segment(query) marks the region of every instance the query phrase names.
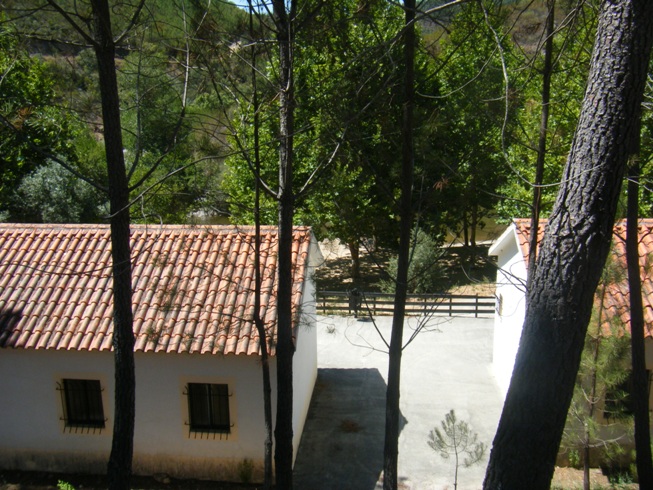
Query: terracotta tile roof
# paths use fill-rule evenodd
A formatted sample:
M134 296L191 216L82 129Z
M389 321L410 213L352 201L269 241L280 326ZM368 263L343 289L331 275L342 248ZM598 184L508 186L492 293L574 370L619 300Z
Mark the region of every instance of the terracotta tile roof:
M616 223L614 227L612 254L612 260L616 261L623 273L618 275L615 282L607 287L604 305L608 319L619 317L623 325L628 328L630 321L630 304L628 296L629 290L627 279L627 270L625 245L626 233L626 222L622 220ZM638 235L640 262L640 272L642 284L642 295L644 309L645 333L646 337L653 337L653 219L639 219ZM528 242L531 230L529 219L518 219L514 221L518 241L525 261L527 261L529 246ZM542 240L547 220L542 220L538 229L538 244ZM610 326L606 323L606 329Z
M132 230L133 298L135 351L146 352L237 354L255 355L259 353L259 337L252 321L254 309L254 229L249 227L240 228L217 226L157 226L133 225ZM109 226L91 225L34 225L0 224L0 347L107 351L112 349L112 294ZM261 315L265 322L273 356L276 333L276 301L277 227L263 227L261 249L262 288ZM295 228L293 246L293 304L296 332L312 234L308 227Z

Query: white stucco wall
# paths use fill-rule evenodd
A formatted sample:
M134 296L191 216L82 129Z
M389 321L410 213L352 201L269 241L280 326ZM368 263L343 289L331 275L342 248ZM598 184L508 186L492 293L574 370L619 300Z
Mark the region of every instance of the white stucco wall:
M514 233L514 227L510 226L490 249L489 254L496 255L498 259L497 286L496 290L497 308L494 319L493 364L493 370L499 387L505 399L510 382L521 335L525 314L525 297L526 265L521 251L518 246Z
M305 422L309 408L313 390L317 376L317 369L316 328L314 323L310 325L303 324L299 327L301 329L297 344L298 348L293 358L293 374L294 378L293 407L293 464L296 457Z
M150 474L160 472L182 476L191 475L206 478L237 478L238 468L244 459L251 459L259 471L263 459L264 421L262 398L262 380L259 356L224 356L173 354L139 354L137 358L137 415L134 451L134 470L139 473ZM226 384L229 388L230 421L232 425L231 434L197 434L189 432L188 404L185 389L188 382Z
M262 389L260 361L257 356L219 356L176 354L140 354L136 354L136 426L134 438L134 472L142 474L164 472L174 476L191 476L203 478L237 478L238 467L246 457L255 463L255 478L262 464L264 423L261 399ZM0 392L2 396L0 424L0 464L2 468L54 471L83 471L93 473L104 473L110 450L113 418L113 357L111 353L65 352L6 349L0 353ZM230 392L230 414L233 427L228 437L196 438L188 429L187 399L183 391L187 382L228 383ZM107 428L95 433L76 433L64 429L61 395L55 388L62 378L100 379Z
M239 464L246 458L251 459L259 470L263 455L263 410L261 401L262 387L259 356L221 356L174 354L136 354L136 417L134 441L134 472L145 474L163 472L176 476L193 476L207 478L227 478L237 474ZM70 471L104 472L110 449L113 420L113 357L111 353L65 352L6 349L0 355L2 406L0 421L0 464L6 468ZM228 383L230 392L230 415L233 426L230 435L200 438L188 430L188 405L184 390L187 382ZM55 388L62 378L100 379L107 428L95 433L74 433L64 429L61 395Z
M302 306L302 314L297 336L296 349L293 359L293 383L294 387L293 398L293 465L296 456L308 411L317 375L317 331L315 323L316 312L315 291L314 281L305 281L303 297L305 301ZM312 275L313 271L312 267L308 269L308 274Z
M104 471L111 444L111 425L113 421L113 374L111 354L3 349L0 353L0 370L3 374L0 378L1 407L0 428L0 463L3 467L33 470L68 469L72 459L87 471ZM104 413L109 425L98 434L64 433L62 400L56 384L64 378L99 379L101 383Z

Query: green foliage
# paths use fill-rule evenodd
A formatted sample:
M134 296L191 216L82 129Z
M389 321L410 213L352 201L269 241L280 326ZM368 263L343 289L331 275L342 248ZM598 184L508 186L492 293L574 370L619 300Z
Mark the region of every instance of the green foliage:
M596 19L596 10L589 4L584 4L562 25L556 29L553 51L553 69L551 80L549 114L542 194L542 218L547 215L553 204L576 126L584 93L589 66L591 48L593 44ZM498 202L497 211L503 219L530 216L533 196L533 186L542 112L542 78L541 73L544 61L543 49L538 49L529 60L528 53L523 61L534 66L533 70L517 72L513 75L513 83L521 101L514 116L517 129L514 134L514 139L507 149L506 157L510 166L510 176L500 188L500 194L510 197ZM523 18L522 25L528 25L528 20ZM526 11L534 16L533 10ZM540 21L546 13L540 15Z
M639 161L641 174L640 181L643 185L640 185L640 215L647 217L653 216L653 186L651 183L653 179L653 58L649 66L649 74L644 95L644 101L642 105L642 123Z
M214 111L221 105L203 106L199 96L206 94L206 72L194 70L188 84L184 85L187 45L196 50L208 44L208 40L186 37L201 32L236 43L247 17L241 9L224 2L192 2L183 10L179 3L156 0L146 6L125 42L126 50L118 47L117 61L125 153L131 185L142 182L132 193L136 219L176 222L186 221L191 213L209 204L207 200L220 173L220 159L206 157L217 152L222 145L216 125L221 125ZM68 214L60 204L77 198L72 185L59 185L55 193L51 187L40 197L36 187L55 181L51 170L34 173L49 162L49 152L95 182L106 187L107 179L101 140L102 129L96 61L93 50L66 45L63 50L51 52L52 43L40 42L27 46L30 50L48 54L43 63L35 56L29 57L26 49L19 49L18 36L13 36L11 45L4 42L0 64L4 78L0 98L0 109L17 128L31 131L14 131L18 145L7 137L1 140L0 206L6 219L97 220L81 217L89 214L72 208ZM22 34L29 33L37 37L78 41L78 36L58 13L46 7L30 15L24 15L36 2L27 0L23 2L7 2L7 12L17 17L12 23ZM134 9L131 4L112 5L112 20L116 33L126 26ZM64 0L59 4L74 16L88 14L89 3ZM13 102L14 92L4 88L12 86L28 93L34 100ZM182 92L187 95L186 117L183 121L178 117L182 110ZM53 199L59 203L39 209L45 199ZM17 154L14 167L2 161ZM31 175L29 182L21 186L20 181ZM38 199L33 202L24 201L29 195ZM190 165L195 159L201 159L202 164ZM21 200L14 198L19 187ZM10 65L11 71L5 73L4 65ZM25 157L26 149L33 152ZM204 29L211 22L211 30ZM13 145L12 151L3 151ZM6 124L0 130L6 132Z
M246 483L251 483L252 479L254 467L253 460L246 458L238 463L238 475L241 482Z
M108 215L108 207L105 203L105 196L101 195L99 191L86 182L80 179L55 162L50 162L38 168L23 179L18 189L16 198L23 203L20 214L21 221L53 223L83 223L98 222Z
M590 448L594 451L599 451L599 459L605 463L619 459L623 450L618 439L632 429L632 416L627 408L628 393L625 387L630 375L630 336L618 316L608 316L608 296L610 289L626 280L624 266L616 259L607 261L596 295L595 306L588 329L573 397L567 418L561 449L569 451L580 451ZM607 429L616 424L618 428L616 434Z
M0 31L0 167L0 209L7 210L13 193L22 178L47 161L51 154L72 163L78 161L73 140L84 128L62 109L54 105L53 79L49 76L44 63L35 57L30 57L20 44L19 37L2 24Z
M397 5L379 0L362 3L354 0L342 2L324 2L298 33L294 56L296 111L294 186L298 190L310 181L310 191L297 202L296 221L313 226L318 235L341 239L351 245L356 245L361 237L374 236L391 244L394 237L395 193L401 149L398 136L401 113L402 52L396 38L402 27L402 11ZM238 143L233 146L238 153L227 160L228 170L223 187L229 200L233 221L251 223L254 182L251 169L254 161L253 109L248 95L241 99L235 122ZM262 165L261 178L274 190L277 178L277 109L274 94L263 90L259 96L262 101L260 154ZM425 93L434 93L434 79L430 75L430 62L421 51L417 71L418 88ZM267 197L262 211L264 223L277 218L273 198ZM433 99L426 99L420 105L419 118L425 122L434 104ZM267 78L274 80L277 61L272 57L266 67ZM424 160L428 157L418 152L416 159Z
M57 484L57 489L60 490L75 490L75 487L71 484L62 480L59 480Z
M581 466L581 459L580 452L576 449L571 449L568 454L569 464L574 468L580 468Z
M165 54L159 47L149 43L143 43L139 49L125 58L118 76L121 102L124 107L122 118L124 129L124 145L139 155L148 152L162 153L170 147L175 136L181 140L187 133L187 129L178 134L179 115L182 109L182 97L183 87L178 77Z
M408 281L408 293L421 294L438 292L442 285L445 273L445 269L439 262L443 254L436 241L427 233L418 228L417 233L413 233L409 260ZM380 285L382 292L394 293L395 289L395 280L397 272L397 258L393 257L389 262L387 270L390 280L383 281Z
M123 140L131 185L146 179L134 193L138 198L139 213L134 213L134 218L167 222L185 221L193 205L199 197L198 190L192 183L193 171L184 169L192 158L191 142L191 130L188 119L179 117L183 112L184 78L174 60L167 56L162 46L143 41L135 51L123 59L118 77L122 110Z
M506 100L506 87L502 64L506 63L506 69L511 70L516 66L512 45L502 31L502 17L494 15L486 18L481 2L463 4L451 23L449 36L443 38L440 44L438 77L441 88L442 105L432 128L438 151L432 165L437 165L443 194L440 206L435 211L443 214L448 224L454 231L461 225L473 233L483 218L492 212L498 201L497 189L507 180L507 168L504 161L502 144L509 141L513 130L513 116L517 100ZM493 30L502 38L502 46L497 46Z
M627 471L619 471L614 474L610 474L609 479L610 484L612 488L621 488L623 487L628 488L635 483L635 479L632 474L636 474L636 466L635 468L635 472Z
M457 420L454 410L452 409L445 415L445 419L441 421L441 428L436 428L430 431L427 444L444 459L449 459L453 454L455 462L455 471L454 488L457 488L458 478L458 470L460 463L460 458L463 457L462 465L467 468L481 461L485 454L486 446L483 442L478 442L478 437L477 433L473 432L467 423L461 420Z
M250 49L252 39L259 50L263 178L273 190L277 179L277 111L274 86L277 61L268 44L255 42L270 37L266 16L257 17L250 37L248 13L227 2L192 1L183 10L178 2L150 1L118 54L125 148L133 183L144 177L167 151L173 150L132 197L138 201L136 215L172 222L186 221L192 212L217 208L226 194L234 222L252 223L253 178L246 159L253 161ZM404 15L398 4L381 0L326 2L311 0L301 9L294 56L297 100L295 146L296 190L310 179L310 191L297 204L296 222L312 225L320 237L340 238L354 248L362 237L375 237L378 243L396 245L396 187L401 150L399 134L402 101L403 53L398 39ZM491 9L487 19L476 1L437 14L437 22L424 20L420 23L432 45L428 56L422 40L418 46L416 82L418 97L415 131L416 211L424 228L436 236L444 224L455 228L462 222L473 228L496 207L504 218L528 214L540 112L539 103L541 56L528 47L523 54L514 49L501 24L508 25L502 10ZM22 202L13 199L22 179L48 163L50 152L101 184L107 182L96 149L101 147L101 119L94 52L89 48L43 42L35 39L80 40L62 16L46 7L34 15L21 15L41 3L34 0L8 0L2 4L15 20L4 22L0 37L0 113L14 126L0 125L0 208L7 220L34 214L35 203L27 203L30 210L13 208ZM582 96L594 15L590 4L573 21L561 23L556 38L556 57L545 181L550 185L559 180ZM217 186L224 169L221 158L180 171L190 161L224 153L225 127L234 124L240 144L233 141L223 189ZM642 134L642 163L651 162L653 121L649 104L645 106ZM177 132L187 43L191 50L191 72L187 90L186 121ZM542 20L542 7L530 6L517 20L515 39ZM488 21L499 36L512 85L505 127L504 81L499 53ZM116 32L128 25L132 4L112 5ZM89 2L61 1L62 7L83 17L88 14ZM264 222L277 221L274 198L264 200ZM651 186L643 186L643 213L651 211ZM546 187L543 206L548 206L557 187ZM644 178L650 179L653 165L644 166ZM420 5L422 10L441 3L434 0ZM536 70L516 69L530 63ZM512 198L497 201L500 192ZM16 36L8 25L22 33Z

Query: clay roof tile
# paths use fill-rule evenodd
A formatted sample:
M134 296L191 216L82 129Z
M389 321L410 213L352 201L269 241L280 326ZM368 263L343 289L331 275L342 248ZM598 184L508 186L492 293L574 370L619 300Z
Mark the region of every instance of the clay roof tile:
M135 350L147 352L190 352L257 355L259 351L258 333L252 322L254 314L254 228L133 225L132 229L133 301ZM112 318L110 235L108 226L92 225L34 225L0 224L0 347L44 349L111 350ZM276 300L276 258L277 236L275 227L264 227L262 231L260 262L262 273L260 312L271 344L270 353L274 356ZM307 264L311 233L309 228L297 228L294 233L293 252L293 309L297 318Z

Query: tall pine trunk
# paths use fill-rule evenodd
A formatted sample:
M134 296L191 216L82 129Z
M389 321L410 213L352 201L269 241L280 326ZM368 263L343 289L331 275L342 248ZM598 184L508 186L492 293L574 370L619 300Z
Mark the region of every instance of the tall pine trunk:
M264 321L261 315L261 287L262 281L260 265L261 238L259 210L259 206L258 185L257 186L257 200L256 208L257 212L255 228L255 297L254 316L253 320L259 336L260 342L263 391L263 400L265 433L264 448L264 489L269 490L272 486L273 481L272 458L272 449L273 445L272 436L272 413L271 390L271 380L268 345L267 344L267 334Z
M251 45L252 102L254 114L253 128L254 134L255 197L254 209L255 221L255 254L254 258L255 266L254 316L253 321L258 333L260 341L261 365L263 392L264 423L265 429L264 452L264 490L271 490L273 482L272 453L273 443L271 384L271 378L267 334L264 321L261 315L261 296L262 274L260 261L261 249L261 219L260 206L261 168L260 145L260 108L257 81L257 67L256 44L252 38ZM249 24L250 34L253 38L255 32L253 23L254 13L251 0L249 0Z
M555 24L555 0L548 0L548 11L546 23L544 50L544 65L542 71L542 108L539 132L538 147L533 195L531 221L531 234L529 242L528 273L528 282L530 283L535 271L537 252L542 189L546 151L546 145L548 130L548 124L550 108L550 91L553 68L553 40Z
M293 40L292 22L294 14L294 0L288 13L285 0L274 0L273 5L279 51L280 75L279 79L280 87L279 100L280 114L279 139L278 244L277 332L277 408L275 434L275 463L277 488L281 490L292 490L293 431L292 422L293 396L293 362L294 347L292 336L292 312L291 308L292 288L292 240L294 207L293 178L294 91L293 70Z
M408 271L410 251L411 231L413 222L412 199L413 175L413 122L414 100L414 63L416 39L414 22L415 16L415 0L405 0L404 4L406 25L403 36L405 72L402 123L402 159L400 213L400 238L398 256L396 285L391 337L389 349L388 383L386 397L386 414L384 452L384 473L383 486L384 490L396 490L398 482L398 449L400 406L400 381L405 307L408 285Z
M587 419L592 420L595 415L595 410L597 402L598 370L599 357L601 352L602 334L604 314L608 279L607 274L601 286L600 301L596 324L596 345L594 346L591 376L590 392L589 397L586 397L588 404ZM588 423L584 421L583 436L583 490L590 490L590 468L591 436L590 427Z
M627 228L626 249L630 305L630 311L632 371L632 378L633 382L631 396L633 407L635 426L635 440L637 472L640 489L653 488L653 472L650 433L649 406L649 378L646 368L644 331L645 326L642 293L638 237L639 179L640 173L639 168L638 155L634 155L629 171L627 211Z
M653 37L653 3L649 0L603 1L601 10L587 87L579 120L559 192L543 241L528 296L524 328L512 378L492 450L484 484L485 490L545 490L549 487L562 434L573 391L596 287L609 250L616 208L627 161L636 138L642 98Z
M349 242L348 245L351 257L351 261L350 272L352 279L354 285L356 285L360 279L360 239L356 239Z
M120 112L115 61L115 47L113 39L109 6L107 0L93 0L91 4L93 13L94 46L98 67L109 188L111 241L112 246L113 302L114 315L113 322L113 345L115 360L115 407L112 446L108 466L108 481L110 489L129 489L132 466L135 402L134 336L133 329L130 234L129 191L123 152Z

